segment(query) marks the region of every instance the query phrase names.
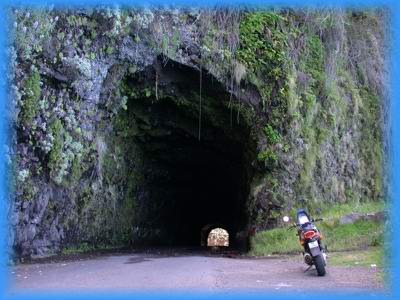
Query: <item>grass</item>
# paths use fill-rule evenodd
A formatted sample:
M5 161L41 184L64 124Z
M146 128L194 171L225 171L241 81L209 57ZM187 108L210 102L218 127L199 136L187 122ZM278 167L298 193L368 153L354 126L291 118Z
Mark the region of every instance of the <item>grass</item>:
M327 220L317 224L324 237L324 244L327 245L328 251L343 251L361 249L365 249L369 247L382 247L384 238L384 224L367 221L359 221L352 224L339 224L340 217L353 212L366 213L377 212L383 210L385 206L383 202L367 202L357 204L353 203L336 205L329 207L327 206L321 209L321 213L318 217L326 218ZM288 254L299 253L302 249L297 238L295 229L287 231L287 226L283 228L277 228L270 230L257 233L251 240L251 250L249 254L259 256L278 254Z
M377 281L384 284L385 286L389 287L390 278L388 272L386 272L388 266L388 262L387 253L381 245L377 247L370 247L365 250L352 251L344 252L334 252L328 254L328 264L334 266L353 267L357 266L373 268L373 267L377 268Z
M329 264L339 266L364 266L369 267L372 265L376 265L376 267L384 267L384 252L382 247L371 247L366 250L362 250L346 252L338 252L330 253L328 257Z
M385 202L381 201L374 202L370 201L368 202L353 202L336 205L327 205L321 208L321 213L320 217L325 218L339 218L345 215L353 213L369 213L383 211L385 208Z
M345 215L353 213L369 213L382 211L386 209L388 204L383 201L363 201L365 202L357 201L352 201L345 203L337 204L323 203L319 203L308 209L310 214L315 218L333 219L337 219ZM296 209L292 209L288 214L292 221L294 220L296 215Z
M260 232L255 235L251 240L251 246L250 255L260 256L276 254L286 254L297 253L301 251L301 248L296 235L295 236L295 231L289 231L285 228L276 228L276 229Z
M383 244L384 232L384 225L379 223L368 221L359 221L352 224L347 224L341 225L336 222L329 224L326 222L321 223L319 227L325 238L325 243L328 247L328 251L340 251L366 248L370 246L379 246Z
M101 251L115 250L123 248L121 247L123 246L107 245L102 245L104 244L94 246L85 242L75 246L67 247L63 249L62 248L61 254L64 255L70 255L83 254L98 251L103 252Z

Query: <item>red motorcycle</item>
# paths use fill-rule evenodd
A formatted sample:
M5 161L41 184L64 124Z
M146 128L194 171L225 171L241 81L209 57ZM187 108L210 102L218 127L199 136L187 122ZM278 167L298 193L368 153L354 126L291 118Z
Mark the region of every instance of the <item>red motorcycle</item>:
M297 228L297 234L299 237L299 241L304 250L303 253L304 261L310 267L305 271L308 271L314 264L316 269L319 276L324 276L326 273L325 266L326 268L326 259L325 248L322 243L323 236L322 235L313 222L321 221L324 219L311 219L307 213L304 209L299 209L297 212L297 223L296 223L287 229ZM285 216L283 221L288 222L289 218Z

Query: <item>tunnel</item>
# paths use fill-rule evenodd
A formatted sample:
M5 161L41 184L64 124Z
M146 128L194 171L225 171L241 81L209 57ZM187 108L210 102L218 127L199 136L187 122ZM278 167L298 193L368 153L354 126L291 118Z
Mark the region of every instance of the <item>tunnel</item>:
M200 246L199 237L203 228L209 224L222 224L229 233L231 246L243 246L243 241L238 237L248 226L248 209L249 187L253 174L252 165L255 155L255 144L251 136L251 127L244 108L238 105L238 100L226 90L222 84L204 70L198 70L169 60L167 63L150 67L141 72L127 76L124 80L124 94L127 98L126 109L119 112L118 119L125 131L122 142L128 144L126 153L127 163L131 164L132 173L127 175L137 182L134 194L136 212L134 218L134 240L148 245L165 246Z

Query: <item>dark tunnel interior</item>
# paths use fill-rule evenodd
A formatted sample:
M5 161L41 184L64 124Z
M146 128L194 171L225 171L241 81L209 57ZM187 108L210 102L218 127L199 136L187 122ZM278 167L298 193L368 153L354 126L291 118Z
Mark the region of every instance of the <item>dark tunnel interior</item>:
M126 82L129 87L142 90L149 89L150 82L153 86L157 75L157 95L151 94L144 97L138 92L135 97L130 97L127 104L126 116L132 123L136 130L130 139L136 167L142 175L142 184L137 196L138 208L136 219L139 227L146 231L147 241L151 245L182 246L199 246L201 242L201 229L208 224L218 224L228 231L231 238L230 243L233 247L247 243L237 238L237 233L246 229L248 219L246 202L248 198L250 181L252 176L251 161L255 155L249 127L241 113L234 106L230 107L229 103L231 95L223 89L221 85L208 74L204 74L202 80L201 124L199 124L200 97L199 84L199 71L174 63L169 63L156 73L155 69L149 69L139 76L128 78ZM199 125L202 129L199 136Z

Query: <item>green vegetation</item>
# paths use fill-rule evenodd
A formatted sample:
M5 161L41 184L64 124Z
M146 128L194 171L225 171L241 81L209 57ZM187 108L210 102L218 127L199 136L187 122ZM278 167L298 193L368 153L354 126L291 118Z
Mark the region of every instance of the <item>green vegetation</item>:
M379 98L371 90L364 88L359 91L363 104L360 108L361 121L363 125L361 129L362 133L360 151L365 163L365 171L368 175L366 177L371 179L372 182L364 184L368 196L375 198L379 198L382 197L382 187L383 169L382 165L383 161L383 151L381 141L382 130L381 126L380 115Z
M378 273L377 280L387 285L390 281L388 272L385 272L385 270L388 266L389 260L387 256L389 252L384 250L382 247L370 247L367 249L355 251L329 253L328 257L328 261L329 265L351 267L357 266L370 267L375 267L379 268Z
M80 179L85 167L84 165L78 157L75 157L73 161L72 162L70 178L71 183L75 183L76 182Z
M293 207L298 199L308 199L306 205L314 216L319 208L323 217L336 219L346 213L383 210L383 202L360 202L364 199L381 200L384 189L381 95L385 94L384 81L384 17L375 11L363 13L310 10L304 11L286 10L206 10L195 13L142 10L99 9L95 14L77 14L72 12L23 9L15 12L15 33L12 77L16 93L18 117L18 139L21 162L17 162L18 194L25 200L31 200L48 189L38 186L37 182L55 183L64 189L65 195L79 204L77 214L71 207L71 218L89 241L102 237L114 243L129 241L139 213L135 206L136 197L143 183L144 169L141 165L144 155L132 140L146 127L153 127L150 121L155 115L134 108L128 113L128 103L135 105L140 101L158 102L189 115L199 115L199 102L198 78L195 74L190 96L183 96L183 90L169 89L174 83L168 72L157 73L155 80L141 81L143 65L127 65L119 59L134 50L136 56L141 55L146 66L162 53L163 64L172 59L184 77L187 68L202 69L205 80L211 79L211 86L222 85L224 92L231 91L230 100L219 101L202 92L202 123L217 127L242 139L242 133L234 126L234 121L247 123L251 139L244 141L247 168L254 166L254 176L245 179L254 189L245 205L250 225L272 224L287 207ZM366 222L339 226L334 220L320 224L331 250L346 246L381 245L382 225ZM253 240L254 251L261 254L285 251L300 251L294 232L278 229L259 233ZM49 52L44 43L51 35L53 50ZM182 122L181 127L192 132L194 127ZM152 136L165 130L148 128ZM85 99L99 99L101 105L94 105ZM96 87L100 79L103 83L101 93ZM62 208L56 207L53 214L61 214ZM64 48L75 55L62 55ZM62 216L59 227L67 223ZM125 44L127 34L133 41ZM330 205L340 201L348 204Z
M61 254L64 255L70 255L81 254L98 251L100 252L104 251L113 250L117 250L123 248L120 246L118 246L106 244L95 244L97 245L86 243L88 242L83 242L79 244L74 246L70 246L62 249Z
M258 161L264 164L267 169L274 169L277 165L279 155L276 150L271 147L282 141L282 137L277 129L282 124L278 124L285 118L286 110L286 92L287 86L285 82L288 76L287 59L287 34L281 30L282 25L286 20L280 15L274 12L260 11L246 14L240 23L240 47L237 53L237 58L248 70L247 80L256 86L260 93L264 110L271 113L271 122L262 129L268 143L257 156ZM285 149L289 149L288 145Z
M306 45L302 53L302 57L300 63L300 67L302 70L310 75L312 81L310 85L314 91L315 94L318 94L320 88L323 84L325 77L325 68L324 64L325 60L325 50L321 40L319 36L312 34L308 33L306 36Z
M305 37L305 45L300 50L300 54L298 60L298 69L303 73L308 75L306 82L302 83L305 86L300 90L295 84L292 88L294 93L297 93L298 101L297 99L298 114L302 117L298 118L300 126L300 134L308 146L308 150L304 151L302 162L302 168L297 183L297 189L300 194L305 197L314 198L315 196L311 190L313 183L313 178L315 171L319 153L321 152L320 146L325 140L329 132L326 128L326 123L323 118L324 114L324 107L321 106L318 100L321 96L324 85L324 64L325 50L320 37L316 35L306 26L305 28L300 28ZM292 108L292 115L295 110Z
M333 205L331 204L319 204L319 208L322 212L317 217L328 218L340 218L341 216L353 213L368 213L377 212L385 210L386 206L385 201L378 201L356 202L351 202ZM313 212L314 214L317 212Z
M318 225L324 237L324 242L327 246L329 251L338 251L360 249L364 249L370 246L382 246L384 235L383 225L373 222L363 221L359 221L352 224L337 224L333 225L323 222ZM298 241L295 230L287 230L287 228L277 228L271 230L260 232L251 240L251 249L250 254L255 255L288 254L301 252L301 247Z
M249 253L251 255L262 256L276 254L300 253L301 247L295 234L295 231L289 231L285 228L278 228L270 230L259 232L251 239L251 249Z
M22 186L23 200L26 201L31 201L35 196L38 193L39 189L31 180L26 180Z
M62 249L62 254L67 255L83 253L92 251L96 250L94 247L85 242L84 242L76 246L70 246Z
M325 206L320 216L328 219L317 224L324 237L324 242L327 246L329 251L338 251L360 249L364 249L371 246L383 247L384 231L384 225L382 224L369 221L359 221L352 224L339 224L338 220L342 216L354 212L364 213L381 211L384 207L384 203L367 202L358 204L352 203L330 206ZM251 255L267 255L276 254L299 253L301 249L295 230L287 230L287 226L257 233L251 240ZM294 216L294 212L290 216L293 221Z
M333 94L326 86L326 50L320 34L309 24L301 24L297 26L291 26L291 15L276 17L274 12L261 12L249 14L241 22L240 35L241 46L246 49L242 54L239 50L238 58L250 71L246 79L258 87L265 109L268 113L268 124L262 130L266 138L257 157L258 161L263 163L267 171L277 173L286 167L277 161L283 161L292 156L294 161L299 165L300 171L295 181L295 187L296 195L309 199L314 203L318 203L320 198L330 199L334 195L337 199L341 179L325 174L326 170L323 151L324 143L328 143L332 134L334 142L336 128L332 128L332 124L337 127L336 114L332 112L330 103L343 102L340 87L336 84L329 85L335 90ZM304 144L304 149L298 157L294 158L289 150L298 150L294 146L293 135L298 136ZM272 40L276 60L275 65L265 63L271 56L269 45ZM318 186L321 180L316 180L315 176L322 173L329 183L324 186ZM296 52L296 57L289 59L289 45L296 48L291 50ZM280 68L273 71L280 76L271 76L273 68ZM282 147L273 147L278 143L282 143ZM282 124L286 122L292 125L286 127ZM345 117L340 117L340 123L344 122ZM285 58L280 64L279 57ZM334 145L336 151L339 143ZM346 107L340 110L346 112ZM279 189L274 195L279 194ZM252 53L247 53L251 49ZM257 57L261 57L259 62Z
M269 11L259 11L246 14L242 19L240 23L240 32L239 36L240 42L240 47L237 52L237 58L249 71L248 80L257 86L261 94L264 109L268 108L273 100L275 102L280 102L281 105L275 105L275 111L281 116L286 110L283 104L285 103L285 81L288 73L287 62L288 34L281 30L282 24L287 20L277 13ZM279 91L272 97L274 91Z
M368 221L358 221L352 224L347 224L339 225L336 221L330 224L327 222L322 222L319 227L325 237L325 243L328 245L329 251L336 251L365 248L371 246L379 246L383 245L384 233L384 226L380 223Z
M14 25L17 29L13 32L14 38L14 45L23 62L35 61L35 58L41 54L43 50L43 42L49 39L56 24L56 19L49 17L48 11L39 8L35 9L30 8L28 9L21 9L15 17L15 21ZM31 65L30 62L26 65Z
M284 18L275 12L259 12L246 14L240 25L240 37L241 47L237 54L240 61L241 61L250 69L254 72L261 72L266 69L269 70L268 74L275 79L279 79L281 72L281 67L285 61L286 57L286 54L284 50L286 46L287 36L279 30L278 23L284 21Z
M31 126L33 120L36 116L38 111L39 106L38 103L41 92L40 79L41 81L40 74L36 71L29 76L24 85L24 94L21 113L21 119L22 123L26 126Z
M270 150L266 150L261 152L260 152L257 157L258 161L262 162L264 163L266 167L272 167L277 165L278 159L277 155L274 151Z
M106 50L106 54L109 55L113 54L114 52L114 47L111 46L107 46Z
M62 153L64 141L64 129L62 123L60 119L56 119L50 126L51 133L54 139L53 145L49 154L48 166L50 169L50 175L57 183L61 183L61 178L59 178L59 173L60 165L62 161Z
M340 266L364 266L368 267L372 265L376 265L378 267L384 267L384 252L382 247L371 247L365 250L354 251L342 252L335 252L329 254L329 264Z
M281 138L280 134L270 125L269 124L265 127L264 128L264 133L267 138L269 143L274 144L280 142Z

